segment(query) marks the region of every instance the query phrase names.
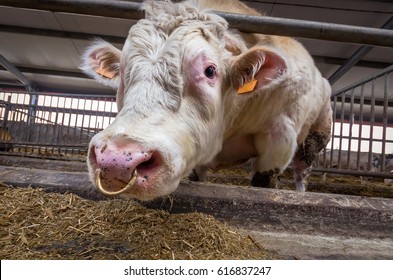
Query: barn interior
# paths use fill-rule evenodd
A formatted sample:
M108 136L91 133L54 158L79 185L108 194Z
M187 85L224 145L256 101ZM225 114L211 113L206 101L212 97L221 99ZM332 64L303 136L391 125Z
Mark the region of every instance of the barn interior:
M381 0L342 1L302 0L257 0L244 2L267 16L256 19L249 17L239 19L236 15L220 14L229 21L231 27L243 31L295 37L309 51L322 75L330 82L333 90L331 102L334 113L333 138L315 164L313 177L307 195L299 195L294 190L291 177L284 174L280 190L256 190L249 186L249 166L210 174L208 184L213 185L216 191L210 191L209 186L185 181L173 198L147 204L148 208L163 209L177 213L196 211L209 214L260 240L261 244L273 244L269 248L284 258L338 258L393 259L393 241L389 233L393 228L393 172L393 85L391 81L393 69L393 3ZM23 187L31 186L61 193L70 192L94 201L104 199L97 194L85 193L80 186L89 186L84 163L90 138L114 120L117 112L114 89L99 84L79 70L82 53L92 40L100 37L121 49L131 26L143 17L140 1L69 0L31 1L0 0L0 183L6 186ZM227 194L223 197L216 195L218 191ZM334 210L338 217L333 220ZM322 181L321 174L328 178ZM363 250L369 246L374 250ZM164 258L172 255L159 255Z

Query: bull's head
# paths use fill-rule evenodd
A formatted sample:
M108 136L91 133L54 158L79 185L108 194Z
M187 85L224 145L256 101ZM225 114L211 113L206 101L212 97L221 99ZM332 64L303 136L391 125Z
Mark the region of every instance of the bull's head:
M119 112L113 123L92 138L89 149L88 163L91 179L104 193L116 195L121 193L123 197L148 200L171 193L176 189L182 177L188 175L196 165L208 164L221 149L225 127L225 115L227 110L232 110L232 89L256 77L258 81L258 87L264 87L272 83L286 64L281 57L275 53L259 48L247 51L245 44L239 36L229 33L226 21L217 15L202 12L189 4L174 4L164 3L150 3L145 6L146 18L132 26L122 51L103 41L96 41L85 51L82 69L102 83L117 88L117 103Z

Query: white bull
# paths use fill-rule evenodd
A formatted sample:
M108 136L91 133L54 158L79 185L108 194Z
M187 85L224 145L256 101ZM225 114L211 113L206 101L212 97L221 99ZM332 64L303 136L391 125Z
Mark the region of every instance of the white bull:
M188 1L176 4L168 2L147 2L144 8L146 16L131 28L122 51L103 41L96 41L84 52L82 69L102 83L117 88L117 103L119 112L114 122L92 138L89 149L88 162L91 179L104 194L148 200L171 193L177 188L180 180L195 168L194 178L202 179L207 167L217 168L229 167L254 158L252 186L269 186L271 177L281 172L292 162L294 170L297 190L304 191L309 170L318 153L330 139L331 120L332 114L330 103L331 88L315 66L311 57L301 44L292 38L275 36L239 33L229 29L226 20L208 11L212 10L259 15L237 0L227 1Z

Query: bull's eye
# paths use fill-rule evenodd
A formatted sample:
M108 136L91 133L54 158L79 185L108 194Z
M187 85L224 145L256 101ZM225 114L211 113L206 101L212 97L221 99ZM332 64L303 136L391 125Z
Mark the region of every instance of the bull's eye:
M216 67L212 65L210 66L209 66L205 69L204 73L207 78L212 79L216 76Z

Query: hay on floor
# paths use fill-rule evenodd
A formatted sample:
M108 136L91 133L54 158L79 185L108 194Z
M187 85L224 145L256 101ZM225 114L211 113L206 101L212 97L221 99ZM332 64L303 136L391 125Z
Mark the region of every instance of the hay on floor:
M1 259L265 259L273 257L261 245L254 241L252 237L239 234L236 230L218 221L211 216L199 213L179 214L172 214L162 211L147 209L134 201L118 200L92 201L81 198L73 194L46 193L39 189L25 188L14 188L0 184L0 255Z

